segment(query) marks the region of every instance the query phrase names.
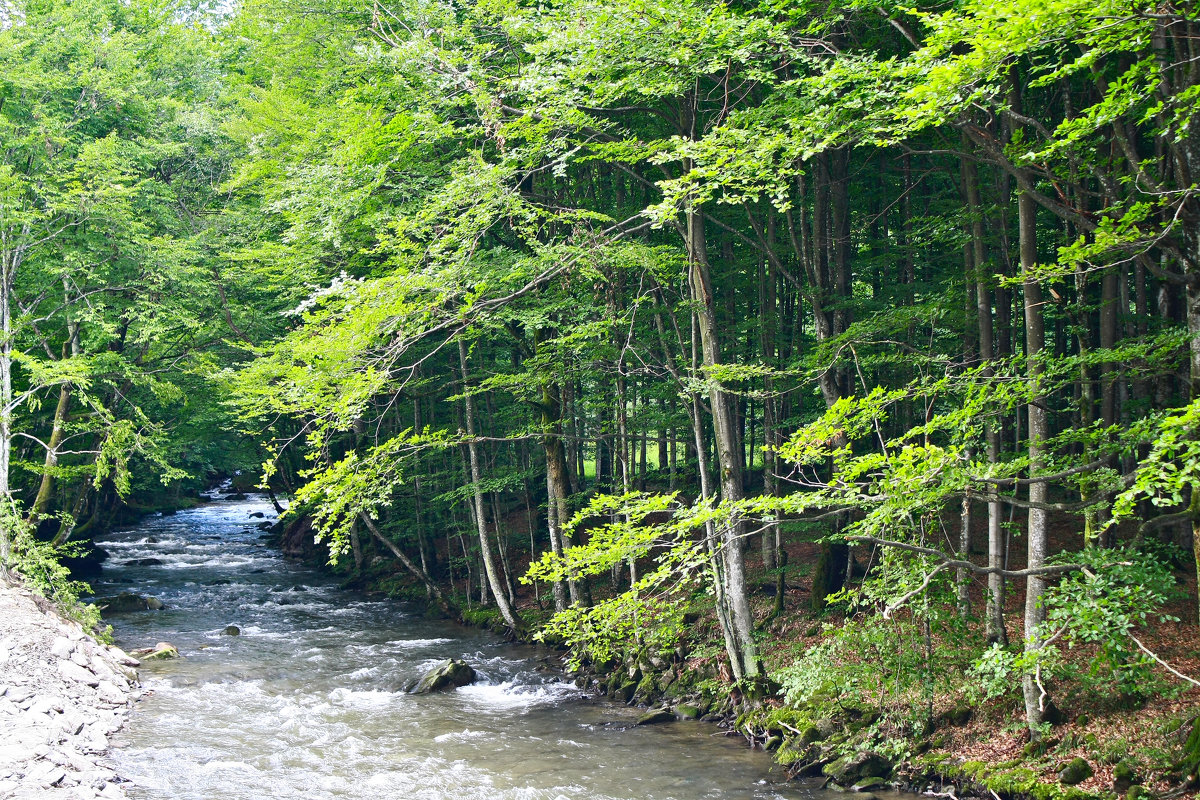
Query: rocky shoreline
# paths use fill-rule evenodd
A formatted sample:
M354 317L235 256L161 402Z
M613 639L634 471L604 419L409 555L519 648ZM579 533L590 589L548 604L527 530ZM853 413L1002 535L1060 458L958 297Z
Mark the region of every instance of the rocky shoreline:
M63 618L44 600L27 589L0 579L0 798L80 799L125 797L120 778L108 762L109 738L126 724L131 707L141 693L134 668L139 663L118 648L98 642L77 623Z

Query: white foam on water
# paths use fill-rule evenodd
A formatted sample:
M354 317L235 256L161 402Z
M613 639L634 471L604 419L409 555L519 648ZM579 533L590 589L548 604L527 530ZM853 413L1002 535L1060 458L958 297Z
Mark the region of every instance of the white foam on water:
M340 687L331 691L328 695L329 701L333 704L364 708L380 708L391 704L404 695L402 693L377 690L354 690Z
M474 684L458 688L455 693L474 705L488 710L509 711L557 703L572 695L579 694L579 689L573 684L562 682L550 683L536 686L518 685L511 681L493 684Z
M242 761L216 760L201 764L200 767L203 772L212 773L230 770L254 773L259 773L262 771L255 767Z
M482 731L473 731L469 729L464 729L463 731L457 732L452 732L438 735L433 738L433 742L442 743L456 741L463 741L480 738L485 738L492 734Z

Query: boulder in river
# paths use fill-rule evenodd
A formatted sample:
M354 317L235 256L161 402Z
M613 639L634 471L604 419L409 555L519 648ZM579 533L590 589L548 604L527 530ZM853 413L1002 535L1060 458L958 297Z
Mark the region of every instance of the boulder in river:
M142 648L131 651L131 655L143 661L152 660L165 660L181 657L176 647L167 642L158 642L155 646L147 648Z
M653 710L639 717L635 724L640 726L647 725L658 724L675 721L676 717L673 711L664 708Z
M161 559L150 557L146 558L134 559L122 562L121 566L154 566L161 565L164 563Z
M417 682L411 690L412 694L424 694L452 689L473 683L477 676L475 669L461 659L450 659L427 671Z
M253 512L249 514L249 518L258 518L260 519L265 517L265 513L260 511L258 512Z
M165 606L161 601L153 597L147 597L131 592L121 592L115 597L97 599L97 603L105 613L122 613L151 610L162 610Z
M235 625L228 625L223 629L222 634L230 636L239 636L241 632L239 627Z

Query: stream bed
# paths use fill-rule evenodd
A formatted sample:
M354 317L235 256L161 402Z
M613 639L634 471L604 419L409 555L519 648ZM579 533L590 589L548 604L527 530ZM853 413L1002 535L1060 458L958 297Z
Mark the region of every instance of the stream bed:
M261 497L218 500L168 516L155 516L97 542L112 555L94 589L100 597L127 590L160 598L165 610L113 615L115 643L128 650L166 640L177 646L183 658L142 664L141 677L150 694L137 705L128 728L115 738L113 756L131 799L222 800L365 798L540 800L657 800L810 798L832 794L787 781L766 755L698 721L635 727L640 710L589 695L564 680L552 651L509 643L490 633L422 617L419 608L342 590L326 575L286 560L263 542L256 524L274 520L274 509ZM463 657L481 673L478 683L443 694L413 696L402 688L430 666L451 657ZM241 631L236 637L224 632L231 624Z

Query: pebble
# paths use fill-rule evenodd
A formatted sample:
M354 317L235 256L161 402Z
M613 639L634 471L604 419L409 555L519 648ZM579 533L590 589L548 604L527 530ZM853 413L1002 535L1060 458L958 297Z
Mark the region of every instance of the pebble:
M107 763L108 737L124 726L131 703L138 695L136 661L118 648L97 644L76 624L42 612L26 592L0 582L0 663L4 664L0 693L0 798L7 800L94 800L98 798L125 800L120 780Z

